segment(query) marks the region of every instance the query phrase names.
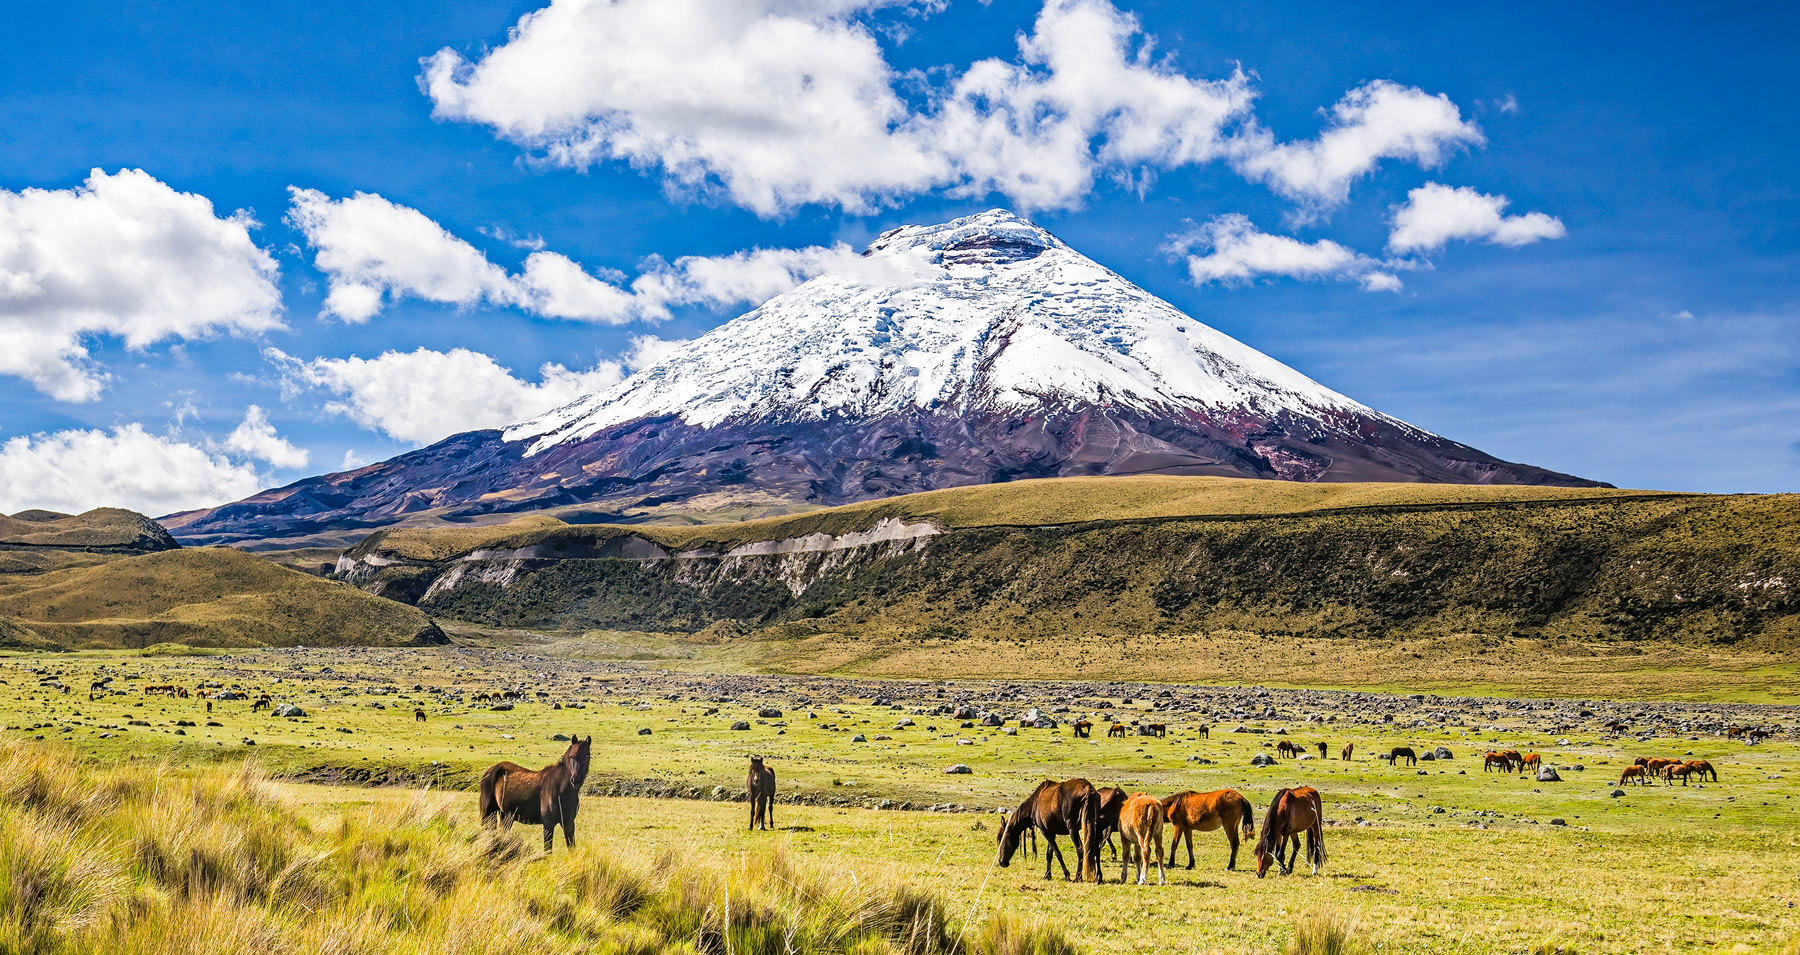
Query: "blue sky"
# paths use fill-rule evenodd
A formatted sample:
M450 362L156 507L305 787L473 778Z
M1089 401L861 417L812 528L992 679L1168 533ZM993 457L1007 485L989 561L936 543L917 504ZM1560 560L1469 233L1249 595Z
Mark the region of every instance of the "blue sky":
M527 256L542 249L580 267L583 295L648 274L684 279L679 259L860 244L887 228L1004 206L1021 209L1075 247L1203 320L1371 406L1505 458L1629 486L1726 492L1800 490L1800 163L1795 162L1800 12L1788 5L1680 6L1461 10L1440 5L1041 3L670 2L651 10L560 3L558 35L527 50L507 32L545 4L57 4L16 11L0 43L0 234L0 510L123 503L168 511L386 456L623 374L662 343L690 337L749 307L701 286L623 311L555 303L550 285L520 285ZM1001 169L971 172L996 154L951 137L895 134L945 117L947 91L980 60L1068 80L1084 96L1128 81L1021 53L1021 37L1050 50L1048 18L1060 12L1128 24L1123 65L1182 88L1169 113L1133 120L1167 135L1123 162L1105 158L1126 136L1103 106L1073 152L1021 145ZM899 104L876 140L783 130L781 90L707 75L744 67L817 61L818 88L880 68L847 111ZM1423 122L1432 155L1377 147L1347 174L1267 171L1269 158L1319 145L1347 122L1332 109L1373 82L1403 98L1396 122ZM68 225L70 208L104 217L129 200L87 182L91 170L143 170L132 195L194 226L149 250L107 245ZM1461 231L1441 208L1423 245L1395 248L1395 217L1427 183L1490 203L1498 215ZM431 248L484 260L491 283L435 293L403 277L413 229L435 224ZM563 113L597 108L581 69L661 97L695 77L696 98L641 113L615 92L606 123ZM1237 110L1198 146L1173 143L1195 109L1225 102ZM328 307L326 294L355 280L387 291L376 305ZM721 51L689 63L685 37L704 24ZM1237 245L1218 225L1237 215L1263 246ZM1070 30L1060 49L1078 64L1090 31ZM316 191L310 230L289 187ZM6 271L35 275L46 292L5 284ZM1054 189L1042 185L1079 160L1086 168ZM925 142L916 170L892 157ZM1450 109L1455 124L1417 117L1424 108ZM481 384L437 395L445 376ZM351 366L395 351L412 362ZM1171 236L1210 237L1172 252ZM207 217L179 194L210 200Z

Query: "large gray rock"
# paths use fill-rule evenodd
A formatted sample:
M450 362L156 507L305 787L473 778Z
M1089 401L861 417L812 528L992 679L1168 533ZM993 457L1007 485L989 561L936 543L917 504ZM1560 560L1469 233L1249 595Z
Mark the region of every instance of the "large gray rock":
M769 707L765 707L758 711L759 718L780 718L783 714L780 709Z
M990 712L981 718L980 725L990 727L998 727L1004 725L1004 720L999 714Z
M307 715L303 709L291 703L283 703L275 707L272 711L272 715L278 717L287 717L291 718L304 717Z
M950 766L944 770L945 774L959 775L966 774L972 774L972 770L968 765L958 763Z
M752 728L749 722L740 720L732 723L730 729L736 731L746 731Z
M1432 754L1435 759L1440 760L1449 760L1453 759L1452 752L1446 747L1440 745L1433 750Z
M1560 776L1554 767L1546 766L1540 769L1536 775L1535 780L1541 782L1561 782Z
M1265 753L1258 753L1250 760L1251 766L1264 767L1276 765L1277 761L1275 758Z

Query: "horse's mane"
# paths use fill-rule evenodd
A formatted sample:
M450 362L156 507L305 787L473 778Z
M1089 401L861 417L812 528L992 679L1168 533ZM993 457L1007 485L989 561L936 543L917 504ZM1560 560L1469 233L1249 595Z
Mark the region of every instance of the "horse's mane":
M1280 847L1280 842L1274 835L1274 823L1281 813L1287 800L1291 797L1292 789L1282 788L1272 801L1264 819L1262 830L1254 851L1258 854L1270 854L1277 853Z

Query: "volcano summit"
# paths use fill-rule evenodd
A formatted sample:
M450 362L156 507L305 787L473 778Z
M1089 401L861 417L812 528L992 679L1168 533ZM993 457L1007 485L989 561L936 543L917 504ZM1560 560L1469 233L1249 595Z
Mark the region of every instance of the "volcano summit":
M1180 312L1017 215L996 210L932 226L905 226L881 235L852 266L819 276L714 329L616 386L502 431L472 431L371 466L310 479L214 509L176 515L163 521L180 538L211 541L298 537L329 530L386 525L418 513L465 514L577 507L599 519L656 510L754 510L843 503L923 490L1034 477L1160 473L1317 481L1382 481L1593 486L1594 482L1492 457L1366 407Z

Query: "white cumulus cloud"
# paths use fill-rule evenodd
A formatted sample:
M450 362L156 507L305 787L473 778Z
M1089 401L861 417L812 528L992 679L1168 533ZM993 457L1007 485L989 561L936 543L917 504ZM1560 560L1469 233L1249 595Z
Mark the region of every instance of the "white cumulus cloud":
M1457 106L1444 94L1435 94L1379 79L1350 91L1332 108L1327 126L1316 139L1278 144L1269 131L1255 126L1243 132L1236 145L1235 167L1249 179L1266 183L1278 194L1316 208L1344 203L1352 184L1372 170L1383 159L1409 160L1427 168L1439 165L1453 148L1482 144L1484 136L1473 122L1463 120Z
M106 373L91 360L86 342L96 335L117 336L131 349L143 349L161 341L222 333L252 334L280 327L281 297L276 285L277 263L250 238L256 222L244 211L220 218L206 197L177 191L141 170L126 169L110 175L96 168L80 187L58 190L27 188L17 192L0 190L0 375L20 377L55 399L74 402L95 400L105 385Z
M1540 212L1508 216L1502 213L1510 201L1504 196L1483 194L1469 187L1452 187L1433 182L1410 191L1406 203L1396 210L1387 247L1394 252L1435 251L1450 241L1483 239L1492 244L1517 247L1541 240L1563 238L1567 229L1559 219Z
M629 283L621 273L591 272L562 254L542 249L532 252L516 275L490 262L482 252L419 211L370 193L334 200L315 190L291 188L293 202L287 220L302 232L315 251L314 263L328 278L325 311L355 323L369 320L387 304L406 296L448 304L517 307L539 316L611 324L666 319L675 305L759 303L827 270L863 268L861 257L844 244L793 249L752 249L719 256L687 256L670 263L653 257Z
M281 368L292 386L319 388L340 397L325 404L327 412L346 416L360 426L409 443L427 444L460 432L501 427L529 419L579 398L614 386L624 377L622 364L603 361L582 372L551 362L538 368L538 381L524 380L486 354L458 348L445 352L421 348L411 352L388 351L371 360L359 357L300 360L271 347L264 354Z
M557 0L519 20L505 44L472 61L447 47L425 61L421 80L439 118L482 124L552 163L582 168L607 160L660 169L675 189L719 188L736 204L767 216L813 202L862 212L901 197L940 188L975 196L998 190L1023 207L1060 207L1080 201L1100 172L1163 168L1212 160L1224 152L1224 127L1246 116L1252 96L1243 75L1197 80L1154 58L1137 20L1104 0L1048 0L1014 60L986 59L928 89L916 109L896 89L930 82L923 74L901 75L889 65L869 26L857 16L885 3L756 3L737 0Z
M82 429L13 437L0 446L0 513L35 508L76 512L103 506L123 507L153 516L229 502L255 493L264 485L252 465L233 462L223 454L173 438L149 433L134 422L107 431Z
M225 442L225 448L255 460L263 461L276 468L301 468L309 462L310 454L306 449L300 448L280 436L262 408L253 404L248 407L243 421L230 433Z
M1183 253L1198 249L1205 253L1187 255L1187 267L1194 283L1246 283L1263 275L1307 279L1355 279L1370 291L1396 291L1402 284L1387 265L1325 238L1309 243L1291 237L1263 233L1243 214L1222 215L1171 241L1170 250Z

